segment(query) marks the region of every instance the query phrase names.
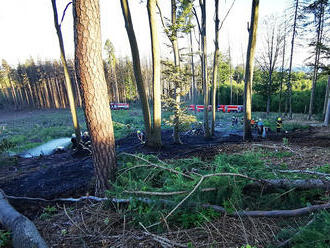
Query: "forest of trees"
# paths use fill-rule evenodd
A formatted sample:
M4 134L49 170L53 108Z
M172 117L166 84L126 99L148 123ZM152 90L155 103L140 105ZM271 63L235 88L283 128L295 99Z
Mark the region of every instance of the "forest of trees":
M15 109L34 108L68 108L69 105L66 92L63 67L59 61L40 61L34 62L32 58L19 65L15 68L8 65L5 60L2 60L0 79L0 104L1 108L10 106ZM110 102L128 102L139 106L139 97L135 82L131 59L127 58L116 58L115 67L111 66L108 61L104 60L104 67L109 93ZM243 104L244 82L244 70L242 65L232 66L229 61L228 56L220 54L220 61L218 69L218 80L216 100L217 104ZM309 101L312 85L312 74L301 71L294 71L292 75L292 108L294 113L308 113ZM253 111L266 111L267 99L267 91L264 85L267 85L268 73L257 67L255 69L253 87ZM273 74L273 82L271 90L272 95L271 99L270 111L277 112L279 108L280 86L282 78L288 79L288 72L275 71ZM315 94L315 98L314 113L322 113L327 84L327 75L320 75L316 85ZM201 81L197 79L200 75L200 65L195 64L196 90L196 98L194 99L190 89L184 97L184 103L203 104L203 98ZM152 87L151 83L152 75L151 65L146 62L142 66L142 74L147 87L148 98L152 98ZM73 61L69 60L68 63L70 76L74 86L75 100L77 106L81 107L82 103L74 70ZM288 111L287 100L288 85L284 84L282 90L283 92L281 104L283 113ZM162 93L166 95L168 93L164 82ZM230 73L230 65L233 69Z

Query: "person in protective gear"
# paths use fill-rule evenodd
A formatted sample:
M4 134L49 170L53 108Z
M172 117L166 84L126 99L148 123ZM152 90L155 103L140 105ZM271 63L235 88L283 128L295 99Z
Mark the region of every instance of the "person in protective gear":
M257 126L258 130L258 135L260 135L260 137L263 133L264 125L262 119L259 119L258 122Z
M278 117L276 124L277 132L278 133L280 133L282 128L282 121L281 117Z

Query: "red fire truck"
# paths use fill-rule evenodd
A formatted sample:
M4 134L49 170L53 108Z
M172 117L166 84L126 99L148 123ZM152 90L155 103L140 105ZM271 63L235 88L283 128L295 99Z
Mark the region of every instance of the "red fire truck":
M204 105L196 105L196 108L197 112L201 112L204 111ZM208 105L208 111L211 111L212 109L212 105Z
M111 110L119 110L123 109L124 110L128 110L129 108L129 104L127 103L110 103L110 106Z
M238 113L243 112L243 106L241 105L226 105L225 108L225 112L230 113L230 112L234 112Z

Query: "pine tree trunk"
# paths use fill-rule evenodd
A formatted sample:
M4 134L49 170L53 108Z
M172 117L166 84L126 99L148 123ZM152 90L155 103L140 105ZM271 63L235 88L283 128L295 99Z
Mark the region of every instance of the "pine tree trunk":
M209 95L208 77L207 64L207 49L206 28L206 0L199 0L202 16L201 34L202 44L202 52L203 50L202 59L202 81L203 85L204 103L204 123L205 137L207 138L211 136L209 125L208 115Z
M326 90L324 102L323 112L323 116L324 118L327 110L329 96L330 92L329 93L330 89L330 75L328 75L328 80Z
M174 57L174 63L175 67L180 67L180 61L178 45L177 36L175 25L177 25L176 20L177 11L176 0L171 0L171 17L173 30L172 33L172 46ZM177 85L175 85L175 100L176 104L174 114L174 128L173 132L174 142L176 144L180 144L182 143L180 139L179 130L180 122L179 118L180 102L180 94L181 88Z
M151 117L149 104L148 100L147 91L144 83L142 74L138 47L136 39L132 21L128 1L126 0L121 0L121 4L123 15L125 22L125 26L129 40L130 44L133 63L134 74L136 82L136 85L139 96L141 103L144 121L145 130L146 134L146 142L148 146L149 140L151 136Z
M294 48L294 43L296 31L297 21L297 14L298 10L299 0L296 0L295 9L294 20L292 38L291 43L290 62L289 68L288 85L288 95L287 106L289 110L289 118L292 119L292 84L291 80L292 76L291 74L292 70L293 54Z
M247 58L245 74L244 100L244 132L243 137L244 141L252 139L251 124L252 110L252 83L253 77L254 61L255 49L256 45L257 31L259 11L259 0L253 0L252 4L251 19L251 23L249 29L249 37L247 53Z
M56 5L56 0L52 0L53 11L54 17L54 23L58 38L59 42L61 56L61 61L63 66L65 78L65 84L66 86L68 99L71 112L72 119L77 142L80 142L81 136L78 118L76 109L74 96L71 79L69 74L68 67L66 60L64 46L62 34L61 30L61 26L58 23L58 17Z
M77 78L81 84L83 103L85 116L92 143L92 148L95 172L96 176L96 195L104 195L105 190L110 188L109 178L112 182L115 180L117 167L116 163L115 148L115 144L111 114L103 66L102 55L101 33L100 26L100 9L98 0L77 0L73 2L75 53Z
M154 147L162 147L161 134L161 96L160 73L160 52L158 34L157 20L156 11L156 6L157 0L148 0L147 5L149 20L150 31L152 51L153 71L153 126L152 135L150 141L150 145Z
M327 126L329 125L330 117L330 94L328 90L328 92L327 107L324 120L324 125ZM328 75L328 89L329 91L330 81L330 75Z
M215 48L214 57L213 70L212 89L212 116L211 131L211 135L214 136L215 132L216 112L216 94L217 76L219 60L219 44L218 46L219 38L219 19L218 12L219 0L215 0Z

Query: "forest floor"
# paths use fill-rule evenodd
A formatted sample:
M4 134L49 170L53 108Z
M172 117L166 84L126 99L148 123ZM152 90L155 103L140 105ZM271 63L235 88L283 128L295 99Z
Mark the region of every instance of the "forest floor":
M124 216L116 208L105 209L104 204L87 201L76 203L63 204L63 202L49 203L24 200L13 200L12 204L17 210L34 221L43 236L51 247L184 247L240 247L245 244L250 244L260 248L274 242L276 235L281 229L308 223L308 217L296 217L289 221L283 218L239 218L226 215L211 221L207 221L197 227L187 229L168 227L166 231L160 234L152 234L147 231L128 224ZM196 157L207 163L220 153L230 155L263 150L290 152L291 156L267 156L263 158L266 166L282 168L284 164L286 169L311 170L330 164L330 129L323 127L310 127L306 129L298 129L279 134L270 132L267 139L261 139L254 130L254 140L250 142L242 142L242 130L230 128L231 122L226 127L219 130L213 138L205 139L198 129L181 133L182 145L173 145L172 130L166 129L162 131L163 147L157 151L143 145L134 132L116 141L116 149L118 153L151 154L164 161ZM60 197L76 197L93 194L94 188L93 165L91 156L72 156L72 151L68 150L62 153L32 158L23 158L17 157L14 164L6 166L0 166L0 188L8 195L52 199ZM22 115L8 114L7 121L11 121L25 118L32 114Z

